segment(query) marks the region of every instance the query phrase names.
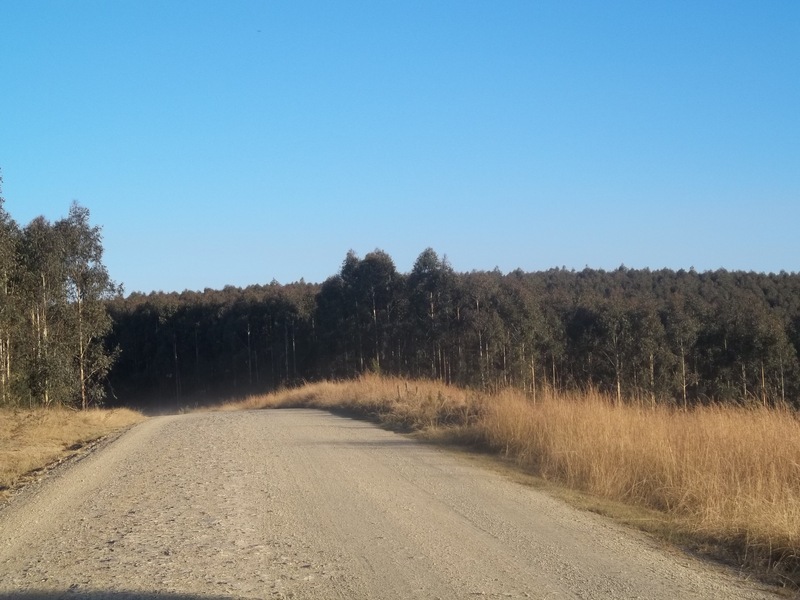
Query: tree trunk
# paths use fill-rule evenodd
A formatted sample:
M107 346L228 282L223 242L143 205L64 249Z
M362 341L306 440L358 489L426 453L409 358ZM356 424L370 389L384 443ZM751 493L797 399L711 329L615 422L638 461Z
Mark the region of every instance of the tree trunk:
M478 331L479 349L479 367L481 379L481 384L483 390L486 386L484 369L483 352L483 348L482 335L480 331Z
M681 363L682 385L682 391L683 407L685 411L688 408L687 395L687 382L686 373L685 354L683 340L680 344L681 358Z
M40 317L41 320L40 325L42 329L42 356L45 362L48 360L48 338L49 334L48 329L48 325L46 309L47 304L46 279L44 275L42 275L42 305ZM48 375L45 375L44 380L44 403L49 406L50 402L49 393L49 387L50 383Z
M507 362L506 347L506 343L502 343L502 361L503 377L503 381L504 385L508 385L507 374Z
M81 406L82 410L87 410L88 406L88 401L86 389L85 358L85 341L83 337L83 321L82 300L79 292L77 301L78 323L78 340L79 352L78 356L79 362L79 373L81 400Z
M0 339L0 386L2 389L0 393L0 399L3 405L7 405L8 401L7 390L7 383L5 367L6 361L6 353L5 338L3 335Z
M179 366L179 362L177 350L177 338L176 333L173 333L173 350L174 366L176 393L176 404L180 402L181 390L180 383Z
M743 400L747 401L747 387L746 372L746 368L744 362L741 363L742 382L742 386Z
M288 322L284 318L284 347L285 377L285 381L288 382L290 377L289 362L289 354L288 331Z
M251 330L249 321L248 319L246 332L247 334L247 345L248 355L247 359L248 369L248 384L250 388L252 388L253 380L252 362L251 339Z
M297 380L297 370L296 347L296 334L295 323L292 319L292 370L293 380Z
M375 340L375 361L376 365L380 370L380 344L378 326L377 313L374 288L372 291L372 317Z

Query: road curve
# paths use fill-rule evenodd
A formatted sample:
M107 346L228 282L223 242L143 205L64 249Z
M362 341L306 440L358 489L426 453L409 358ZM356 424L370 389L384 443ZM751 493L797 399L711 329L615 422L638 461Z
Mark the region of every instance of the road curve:
M172 600L283 598L402 599L528 598L545 599L776 599L770 592L678 554L666 552L647 539L595 515L577 511L542 493L485 470L464 459L365 423L309 409L196 414L153 418L131 429L113 442L22 492L0 512L0 600L15 598L163 599Z

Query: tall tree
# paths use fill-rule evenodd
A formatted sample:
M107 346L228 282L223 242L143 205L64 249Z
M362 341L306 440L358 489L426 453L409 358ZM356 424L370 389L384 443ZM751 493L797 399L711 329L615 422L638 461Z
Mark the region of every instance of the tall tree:
M697 309L692 308L687 298L683 293L676 291L671 294L662 310L662 322L665 327L667 338L672 351L677 358L680 401L684 409L688 408L689 400L689 387L697 381L693 373L691 358L695 352L700 325L697 315Z
M20 313L20 304L14 293L13 285L17 269L17 248L19 237L18 227L4 208L4 199L2 195L2 175L0 175L0 404L10 404L12 397L12 340L17 334L22 321Z
M61 347L65 325L63 317L66 303L63 281L63 246L52 224L43 217L37 217L23 229L20 244L20 291L29 327L23 347L28 391L30 402L48 405L52 402L61 403L64 398L68 367Z
M416 375L427 374L433 378L444 379L448 370L447 366L450 362L447 357L443 344L450 329L455 276L452 268L446 259L440 259L432 248L427 248L417 258L407 281L407 288L409 296L409 332L413 341L411 346L414 350L414 371Z
M366 339L373 368L379 370L385 365L390 329L392 322L398 285L398 276L393 260L382 250L377 249L365 256L351 273L343 274L344 281L353 296L353 305L359 307L359 325L367 334Z
M67 303L67 313L71 327L71 355L76 373L76 386L81 408L86 409L91 404L100 402L104 396L103 381L114 360L115 352L107 352L103 343L104 338L111 328L111 322L104 301L119 293L120 289L110 278L106 268L102 262L103 247L100 227L90 225L88 209L73 201L67 218L59 221L54 225L63 247L63 272Z

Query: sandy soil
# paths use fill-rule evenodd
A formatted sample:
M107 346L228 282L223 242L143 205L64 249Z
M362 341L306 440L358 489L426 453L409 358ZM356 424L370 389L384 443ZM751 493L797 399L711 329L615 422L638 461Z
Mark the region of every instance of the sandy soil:
M548 496L450 454L364 423L308 409L182 415L150 419L79 461L53 472L43 482L28 487L0 512L0 600L13 598L168 599L232 598L455 599L474 598L689 599L764 599L776 596L725 571L664 550L644 536L622 528L596 515L579 512Z

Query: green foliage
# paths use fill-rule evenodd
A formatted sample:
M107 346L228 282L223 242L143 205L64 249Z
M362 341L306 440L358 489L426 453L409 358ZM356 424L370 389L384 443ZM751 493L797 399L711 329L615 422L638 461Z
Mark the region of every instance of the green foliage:
M409 274L398 274L390 257L379 249L361 258L349 251L339 272L320 285L304 284L257 286L199 293L134 295L109 302L115 323L110 342L124 350L112 374L115 389L127 400L146 393L155 397L208 396L251 393L316 379L347 378L369 371L434 379L485 389L518 387L533 397L542 390L599 389L625 402L666 403L685 406L716 401L744 404L796 404L800 395L800 275L619 269L615 271L557 269L538 273L456 272L431 249L425 249Z
M539 273L457 272L430 247L421 252L409 274L398 273L390 255L377 249L362 258L348 251L339 273L317 286L303 282L181 293L122 296L102 262L101 228L90 225L89 210L74 202L67 217L52 224L40 216L21 229L6 212L0 194L0 406L65 404L84 408L104 402L107 389L115 390L122 401L135 402L143 397L172 398L176 406L225 394L249 394L317 379L350 378L366 372L427 378L489 390L512 386L523 390L536 400L537 392L595 389L612 394L619 402L670 403L684 406L712 402L800 405L800 274L617 269L613 271L555 269Z
M107 374L116 354L105 349L104 340L112 325L104 302L118 291L102 264L102 240L99 228L89 225L89 211L76 203L72 205L68 217L53 224L39 216L21 230L5 212L0 198L0 403L6 406L21 405L67 405L85 408L103 402Z

